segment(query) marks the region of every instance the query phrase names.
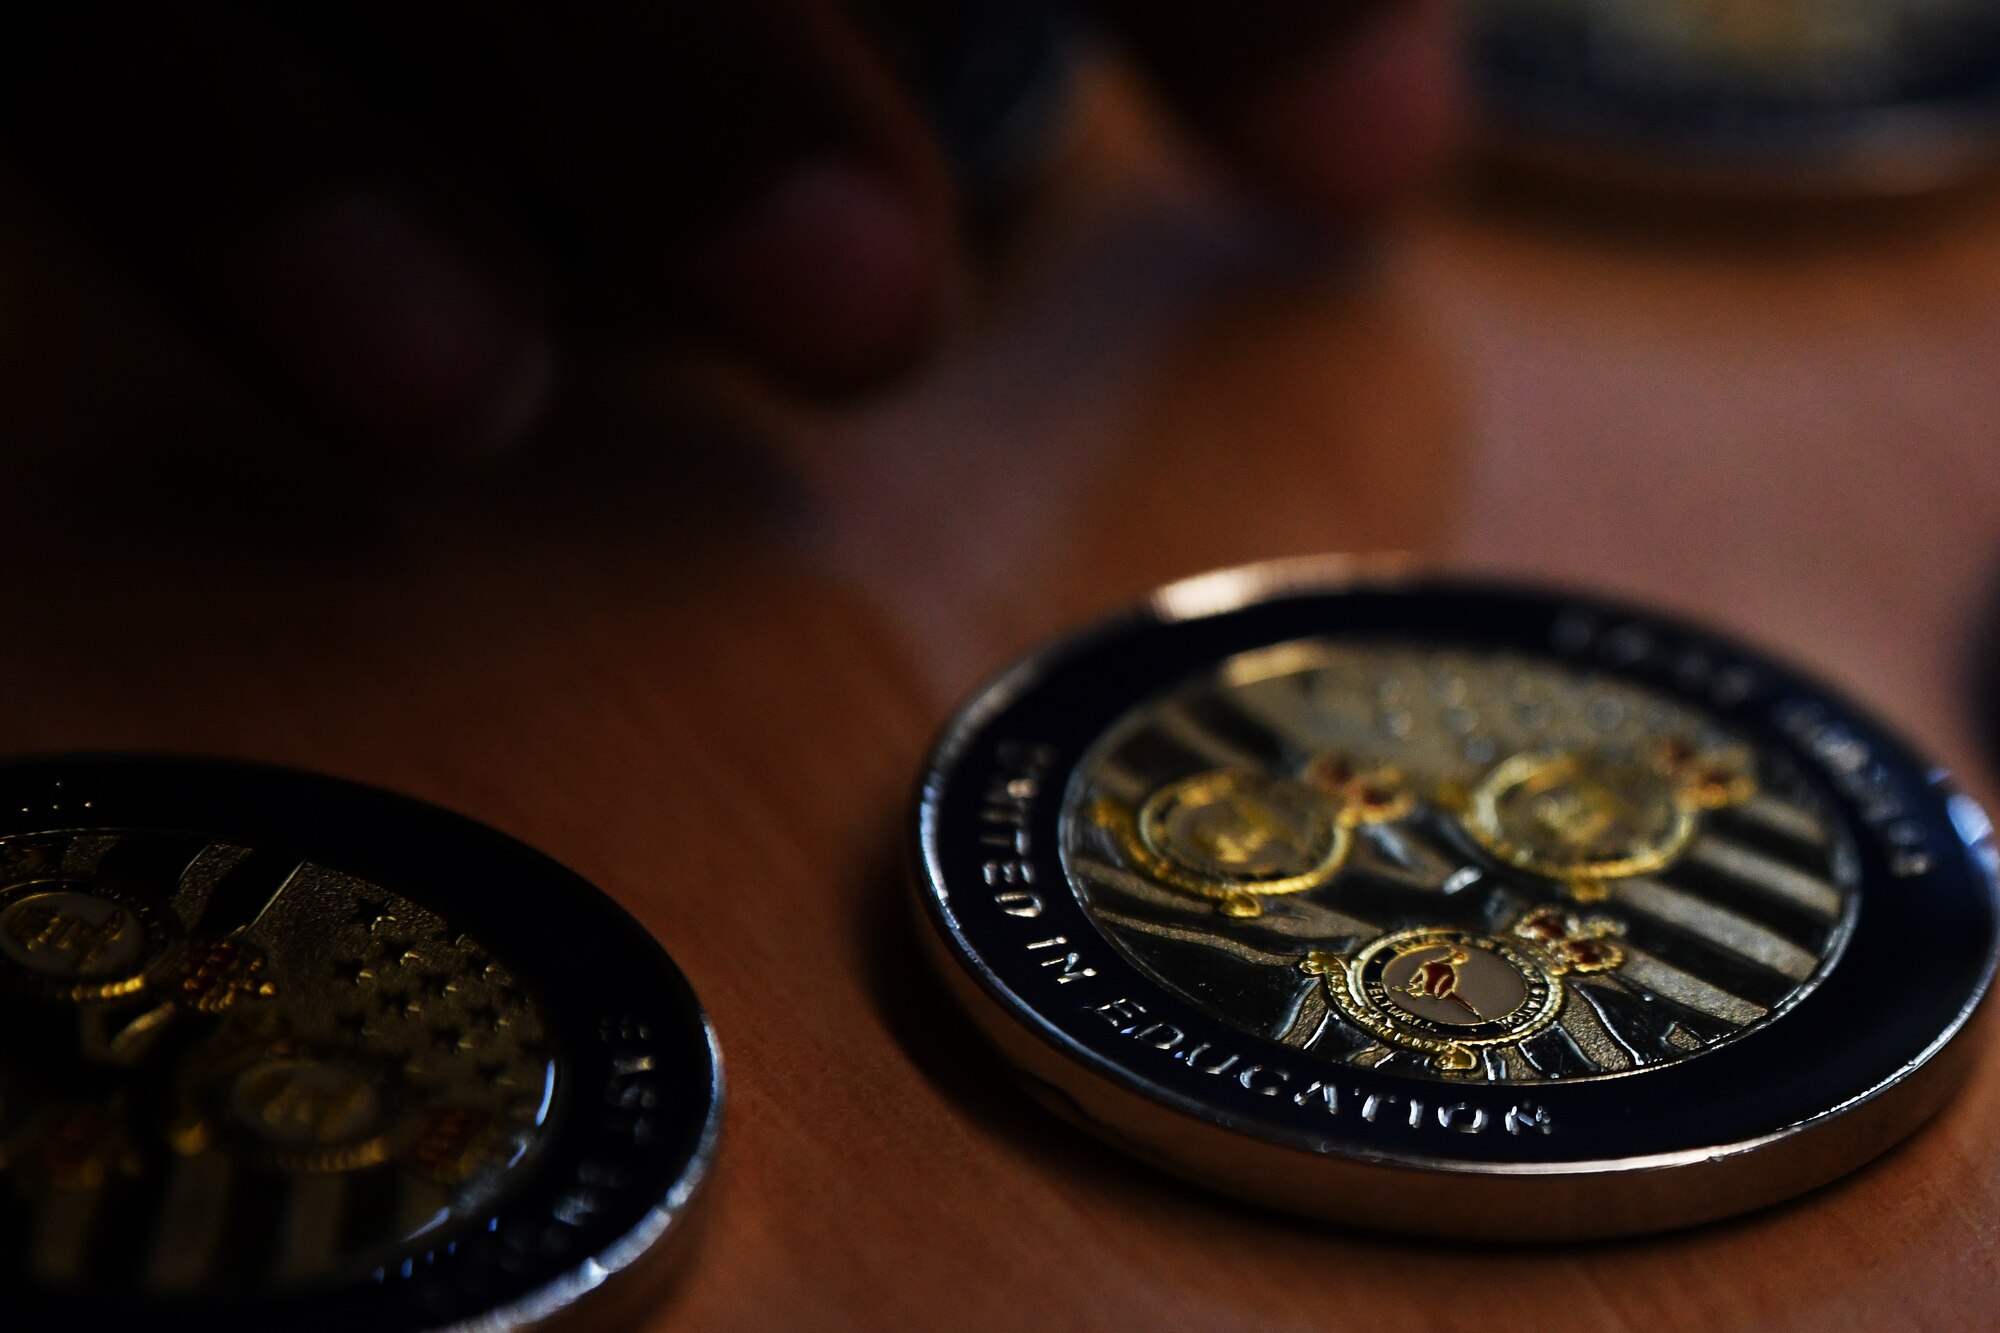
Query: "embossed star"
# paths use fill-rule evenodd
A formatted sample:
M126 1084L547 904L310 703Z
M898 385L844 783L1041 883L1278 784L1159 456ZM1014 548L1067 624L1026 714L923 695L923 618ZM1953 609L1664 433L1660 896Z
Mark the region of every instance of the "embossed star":
M433 1045L442 1050L457 1052L470 1049L471 1044L470 1037L464 1029L456 1025L444 1025L432 1030L431 1037Z
M344 924L363 927L372 931L376 923L384 919L388 904L385 898L356 899L353 909Z
M408 1000L407 994L400 990L395 991L377 990L375 1001L376 1010L379 1014L393 1016L404 1016L404 1007Z

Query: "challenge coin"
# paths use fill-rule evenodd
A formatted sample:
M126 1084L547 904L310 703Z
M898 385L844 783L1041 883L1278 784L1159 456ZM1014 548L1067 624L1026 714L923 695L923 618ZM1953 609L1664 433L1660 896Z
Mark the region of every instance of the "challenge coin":
M1076 1123L1146 1160L1241 1197L1362 1227L1491 1239L1606 1236L1679 1226L1759 1207L1823 1184L1883 1151L1932 1115L1961 1077L1972 1047L1962 1037L1995 964L1995 857L1984 813L1874 719L1807 678L1730 639L1642 610L1529 587L1366 575L1330 562L1290 562L1200 576L1022 663L980 693L945 731L923 785L916 828L917 892L948 983L1033 1092Z
M1746 194L1894 194L1946 186L1992 160L2000 144L2000 11L1981 0L1605 0L1477 0L1470 13L1473 76L1488 120L1504 155L1639 183L1708 187Z
M481 825L401 797L338 780L249 765L149 758L78 758L0 764L0 1258L7 1329L173 1327L395 1331L524 1328L576 1309L604 1312L598 1287L634 1289L634 1268L666 1254L712 1158L720 1105L720 1070L707 1022L681 974L651 938L602 894L543 856Z

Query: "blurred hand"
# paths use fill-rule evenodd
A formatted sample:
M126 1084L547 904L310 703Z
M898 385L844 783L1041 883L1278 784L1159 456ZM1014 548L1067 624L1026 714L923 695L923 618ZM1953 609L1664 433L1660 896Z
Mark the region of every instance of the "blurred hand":
M838 389L880 378L920 354L936 331L955 246L956 207L936 143L855 20L833 0L657 0L653 3L346 0L297 7L226 0L142 6L69 0L17 6L0 21L0 126L19 159L262 383L345 431L395 447L444 451L502 449L532 428L555 382L555 312L686 330L729 347L797 388ZM1271 200L1327 225L1349 225L1392 199L1442 153L1452 116L1448 0L1103 0L1094 7L1182 119Z

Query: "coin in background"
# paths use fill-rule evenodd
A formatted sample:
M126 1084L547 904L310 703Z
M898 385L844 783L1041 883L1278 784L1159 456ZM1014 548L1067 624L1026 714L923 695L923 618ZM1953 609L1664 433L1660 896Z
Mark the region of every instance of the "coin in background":
M597 891L538 854L482 826L399 797L335 780L249 766L150 759L77 759L0 764L0 1155L0 1256L10 1328L95 1327L113 1318L230 1328L417 1330L520 1327L564 1311L662 1245L706 1174L719 1118L719 1068L705 1018L678 971L647 934Z
M2000 11L1981 0L1492 0L1478 0L1471 12L1472 71L1495 145L1506 157L1623 182L1757 195L1908 193L1949 185L1991 161L2000 147Z

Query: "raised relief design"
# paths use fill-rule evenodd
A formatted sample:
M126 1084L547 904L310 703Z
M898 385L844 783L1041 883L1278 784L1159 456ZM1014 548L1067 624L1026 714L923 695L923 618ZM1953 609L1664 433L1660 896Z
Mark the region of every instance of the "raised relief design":
M1357 1066L1407 1065L1432 1077L1517 1082L1621 1073L1684 1059L1763 1022L1804 994L1840 941L1851 899L1852 855L1800 778L1693 707L1642 687L1523 656L1310 641L1252 653L1128 716L1088 756L1066 805L1064 857L1080 899L1116 945L1170 988L1243 1029Z
M1518 753L1493 768L1475 788L1461 817L1464 826L1491 855L1508 864L1559 881L1580 902L1600 901L1608 895L1607 881L1655 872L1671 864L1695 838L1702 812L1747 802L1755 792L1747 755L1739 746L1703 755L1681 737L1670 737L1639 758L1579 750Z
M1318 756L1298 777L1280 777L1241 768L1217 769L1178 780L1156 789L1136 811L1108 797L1093 806L1093 818L1116 838L1133 864L1162 884L1212 900L1223 914L1245 918L1261 914L1263 898L1300 893L1322 886L1338 873L1352 849L1356 826L1399 818L1411 808L1412 798L1393 769L1358 774L1339 756Z
M133 994L143 987L145 971L162 956L170 941L169 927L160 914L142 899L59 880L35 880L0 891L0 958L41 994L78 1001L106 1000Z
M27 1263L38 1280L57 1285L133 1275L130 1246L141 1246L136 1280L144 1290L168 1294L222 1279L247 1286L280 1285L366 1270L412 1238L475 1223L518 1175L545 1131L557 1075L541 1005L480 942L429 909L369 882L313 864L173 833L87 830L0 838L0 1020L12 1036L0 1059L0 1179L37 1230Z
M1584 923L1556 908L1536 908L1514 925L1510 939L1439 927L1418 927L1375 937L1350 957L1314 950L1300 965L1304 973L1324 979L1327 997L1345 1018L1388 1045L1429 1055L1436 1071L1460 1075L1479 1066L1479 1048L1513 1046L1555 1022L1565 1004L1564 976L1611 972L1625 957L1615 941L1618 923L1599 917Z

